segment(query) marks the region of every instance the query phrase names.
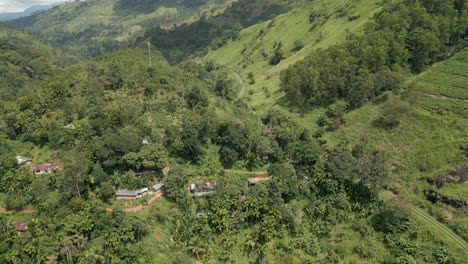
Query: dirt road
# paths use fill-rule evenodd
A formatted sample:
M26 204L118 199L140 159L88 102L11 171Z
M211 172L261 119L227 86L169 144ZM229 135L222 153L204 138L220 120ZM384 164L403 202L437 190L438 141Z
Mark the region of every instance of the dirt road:
M38 211L34 209L30 209L16 210L9 210L3 207L0 207L0 212L5 213L12 213L16 212L17 213L31 213L36 212Z
M402 199L395 195L387 191L382 191L382 194L391 199L400 202L401 204L409 209L420 217L432 224L434 227L438 229L444 233L459 245L466 251L468 251L468 246L466 242L465 241L442 224L435 220L420 209L416 208L409 204L403 201Z

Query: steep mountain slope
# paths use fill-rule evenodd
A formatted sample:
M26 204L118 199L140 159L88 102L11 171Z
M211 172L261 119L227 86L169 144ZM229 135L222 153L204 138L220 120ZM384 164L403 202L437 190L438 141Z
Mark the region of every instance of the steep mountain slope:
M252 82L251 87L254 103L262 104L268 101L278 98L275 92L279 87L279 73L290 65L304 58L311 50L327 47L342 42L349 32L359 31L368 19L380 9L381 0L350 0L340 1L316 0L307 6L280 16L271 20L248 28L241 31L238 38L217 49L211 50L204 61L211 61L229 68L239 73L247 82L254 79L256 83ZM280 48L282 53L282 59L275 65L271 65L272 58ZM266 99L264 94L267 90L269 95ZM247 77L251 73L252 78Z
M460 181L450 180L442 187L436 188L434 181L437 177L457 168L466 163L468 157L466 152L467 142L466 132L468 128L467 117L468 103L462 99L443 97L437 94L461 94L468 95L468 88L467 84L454 88L453 84L466 78L456 73L468 71L468 59L466 50L448 60L435 65L426 71L408 80L406 84L407 88L400 92L400 98L412 102L411 111L401 116L400 124L397 128L385 129L377 124L387 104L376 102L367 104L363 107L347 114L342 126L338 130L327 132L323 135L330 149L337 147L343 142L347 142L351 145L362 144L375 147L385 152L392 167L392 178L388 188L398 193L402 197L406 197L407 201L425 209L437 219L445 223L466 240L467 228L466 207L457 208L441 202L433 204L427 200L426 190L433 189L451 198L468 200L462 174L454 174L454 179L459 177ZM390 102L396 104L398 100ZM432 90L437 86L437 91Z
M58 59L64 55L60 49L56 49L51 45L43 42L12 28L0 25L0 92L2 96L8 97L8 95L14 94L16 90L32 80L40 80L49 76L62 65L66 63L65 58Z
M9 23L43 39L65 46L87 56L102 54L103 50L112 50L134 40L137 36L141 36L147 28L159 25L171 25L188 20L202 10L211 8L213 12L231 1L227 0L179 0L175 1L169 0L89 0L87 1L78 1L60 5L41 13L11 21Z
M396 97L391 93L375 98L358 110L350 111L343 120L333 116L335 112L345 111L346 103L340 102L325 109L320 107L320 102L305 107L300 99L308 93L325 94L326 90L310 91L319 81L330 82L329 87L339 86L340 82L334 82L340 74L334 71L343 62L347 68L350 64L338 54L343 51L338 48L329 50L331 57L336 56L328 71L319 72L319 76L329 76L321 80L310 78L320 70L320 66L330 62L318 60L312 65L298 63L295 68L307 68L311 71L299 71L287 88L292 90L296 87L307 87L286 105L282 100L284 94L280 91L280 72L304 58L317 48L325 48L344 42L343 47L359 46L373 41L361 40L353 43L345 38L352 32L362 34L363 26L371 28L376 24L366 24L381 8L381 1L315 1L308 7L293 11L266 22L241 31L238 38L217 49L210 51L203 61L217 63L241 75L250 90L243 98L249 105L261 112L270 110L272 106L294 111L289 113L292 118L314 130L323 127L320 133L326 142L327 150L345 147L351 148L369 147L386 153L389 163L393 165L391 187L447 223L460 235L466 234L465 209L453 210L442 204L431 205L426 198L425 191L430 187L425 178L434 178L458 167L466 161L466 122L468 105L466 101L468 89L466 75L467 70L466 49L445 62L434 65L426 72L409 78L406 82L407 91L396 92ZM461 37L449 37L452 42L433 38L430 43L435 46L431 52L433 58L423 57L424 63L411 58L399 67L408 67L407 71L411 71L411 63L417 62L417 70L423 69L433 61L441 60L463 46L463 34L466 30L466 23L459 21ZM392 111L398 119L399 127L391 129L381 124L382 117ZM455 198L460 198L464 184L455 185L450 183L444 188ZM433 18L448 24L457 22L458 18L451 21L432 12ZM438 31L432 27L427 34L453 34L446 30ZM453 15L465 22L467 18L465 13L456 11ZM352 96L361 96L365 91L355 91L342 100L348 101ZM318 58L329 59L323 50L314 54ZM410 56L424 56L424 45L416 48L420 52ZM377 58L378 49L369 48L371 58ZM415 18L409 20L413 25L426 18ZM430 1L423 1L426 9L430 12ZM442 10L446 11L453 7L448 3ZM366 60L364 51L357 58ZM420 33L418 29L409 36L413 37ZM346 79L345 85L352 83L352 79ZM388 66L384 71L388 73L393 66ZM379 19L392 19L385 15ZM334 97L325 95L325 100ZM400 15L408 11L403 8ZM425 22L426 28L433 26ZM379 41L375 40L373 45L377 46ZM408 47L414 44L398 45ZM389 20L387 25L395 25ZM396 75L396 79L405 77ZM366 86L362 82L358 87ZM422 10L419 4L416 9ZM302 78L306 81L298 82Z
M156 27L146 32L143 38L137 41L138 44L145 44L148 40L159 50L163 53L168 60L175 63L199 56L203 56L210 48L215 49L220 47L226 43L229 39L237 39L239 32L242 28L251 26L262 21L268 20L296 8L300 7L309 2L308 0L297 0L293 2L286 0L238 0L225 9L224 12L210 16L210 13L202 12L200 20L190 24L185 24L168 30L164 28Z

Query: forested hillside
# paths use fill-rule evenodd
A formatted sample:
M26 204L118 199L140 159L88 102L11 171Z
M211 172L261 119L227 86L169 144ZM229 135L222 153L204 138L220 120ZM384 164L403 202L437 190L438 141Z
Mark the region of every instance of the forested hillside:
M49 45L10 27L4 26L0 26L0 84L2 98L11 98L15 92L20 87L33 80L40 80L52 75L59 67L65 65L67 62L62 52Z
M215 16L209 17L204 13L199 21L189 24L184 24L175 28L168 29L157 27L147 31L143 37L144 42L149 41L155 45L165 56L170 62L180 62L192 58L203 55L211 49L216 49L222 46L228 41L237 39L240 31L244 28L275 17L310 2L309 0L298 0L294 1L282 0L257 0L253 1L249 0L239 0L234 3L222 13Z
M77 1L60 5L43 12L8 22L39 38L49 41L73 51L84 57L101 55L106 51L110 51L125 47L134 42L137 37L143 35L148 28L157 26L172 27L172 25L194 20L200 11L205 10L208 14L217 10L232 2L228 0L135 0L89 0L85 1Z
M1 29L0 77L0 263L439 263L467 263L467 230L468 93L467 76L468 5L466 1L412 0L379 1L375 0L253 1L122 1L98 0L67 4L66 17L77 16L69 22L46 20L47 15L19 21L29 29L49 28L41 34L62 45L78 38L74 51L93 50L85 55L104 54L76 62L66 59L67 54L14 29ZM113 7L113 17L99 34L121 35L112 25L144 25L146 33L128 34L127 47L111 52L93 48L98 38L100 45L109 39L103 35L71 35L70 39L52 39L63 36L54 25L74 25L81 30L94 23L84 11L105 9ZM154 13L177 9L177 18L191 23L162 27L166 21ZM44 14L62 13L64 6ZM153 43L149 54L146 41Z

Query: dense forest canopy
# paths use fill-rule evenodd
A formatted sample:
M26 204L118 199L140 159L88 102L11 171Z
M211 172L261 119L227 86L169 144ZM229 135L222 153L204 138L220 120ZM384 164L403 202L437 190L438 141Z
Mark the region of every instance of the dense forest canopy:
M315 5L314 1L158 1L97 0L66 4L15 22L41 38L53 41L58 48L14 29L0 27L0 263L403 263L465 263L467 232L466 162L468 157L466 112L468 55L466 45L468 30L468 4L463 0L383 1L361 29L346 34L341 42L308 52L305 58L278 72L276 102L259 108L253 101L270 99L268 80L256 79L253 73L246 75L203 57L208 51L220 49L237 40L241 34L258 29L260 24L274 27L275 18L291 10ZM102 46L108 40L94 38L103 27L90 24L84 31L67 34L55 30L51 20L58 14L69 17L100 7L107 2L117 18L149 16L160 6L178 9L182 18L193 14L197 20L170 29L145 21L145 33L114 46L112 53ZM282 36L278 35L265 71L279 68L286 59ZM358 19L338 8L330 14L346 23ZM313 30L321 15L314 10L305 22ZM291 54L299 53L309 44L296 41ZM256 82L263 84L262 97L256 97L252 88ZM205 10L206 5L227 3L222 9ZM349 0L345 4L357 9L363 0ZM92 57L77 63L75 52ZM73 49L63 48L73 41L79 41ZM145 44L148 40L154 44L151 51ZM109 24L105 30L118 30Z

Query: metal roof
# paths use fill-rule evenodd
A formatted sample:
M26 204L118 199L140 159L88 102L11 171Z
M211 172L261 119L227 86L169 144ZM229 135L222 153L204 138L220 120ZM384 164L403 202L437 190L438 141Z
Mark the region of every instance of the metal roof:
M165 185L160 183L159 183L157 184L156 184L152 186L154 188L152 189L159 190Z
M138 195L138 191L134 190L119 190L116 192L116 196L136 196Z

